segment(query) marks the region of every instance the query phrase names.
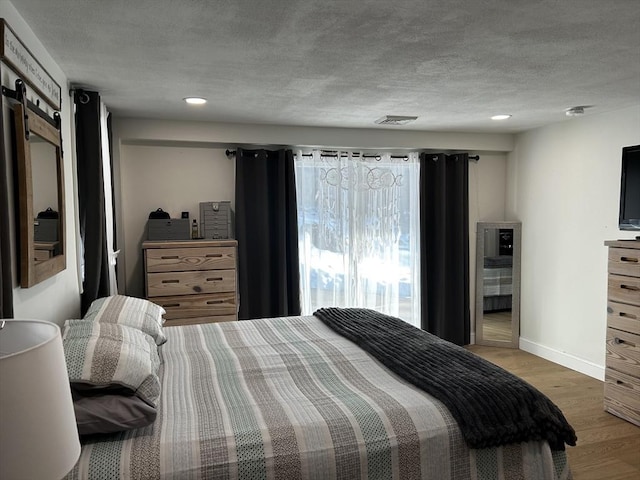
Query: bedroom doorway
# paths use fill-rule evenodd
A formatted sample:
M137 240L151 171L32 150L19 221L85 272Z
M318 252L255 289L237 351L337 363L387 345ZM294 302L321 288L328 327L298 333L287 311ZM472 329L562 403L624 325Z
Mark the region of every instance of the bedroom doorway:
M417 153L396 156L387 154L368 155L357 152L327 152L315 151L310 153L297 152L295 169L298 209L298 221L302 314L309 314L321 307L337 306L370 308L402 319L416 326L420 326L419 199L419 163Z

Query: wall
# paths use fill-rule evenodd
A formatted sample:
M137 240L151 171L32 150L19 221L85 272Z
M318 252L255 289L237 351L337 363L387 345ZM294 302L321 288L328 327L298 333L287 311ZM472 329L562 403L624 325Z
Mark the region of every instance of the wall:
M126 279L126 293L135 296L144 296L143 283L143 265L141 253L141 244L146 238L145 225L150 212L159 208L169 212L172 218L180 218L181 212L189 211L191 220L195 218L200 224L199 211L199 202L208 201L231 200L233 209L234 203L234 188L235 162L226 157L224 149L179 146L123 145L120 152L121 158L120 164L121 198L126 211L121 224L124 235L124 254L119 257L124 259Z
M161 206L176 217L184 210L197 213L199 201L222 199L234 200L234 162L226 158L224 150L238 145L275 147L288 146L397 150L416 149L467 150L481 155L480 162L470 162L469 181L470 213L470 277L471 305L475 305L475 226L478 221L505 221L505 207L507 168L506 152L513 148L513 136L442 133L389 130L284 127L258 125L239 125L197 122L181 122L115 118L113 124L113 150L119 247L122 251L118 260L119 290L130 295L143 295L143 265L141 253L145 222L149 212ZM473 325L474 313L473 308L471 312Z
M55 150L54 146L46 142L33 142L34 138L39 138L32 134L30 138L30 149L32 164L33 199L33 205L34 215L49 208L57 209L58 202L57 175L57 162L54 161L55 157Z
M0 0L0 16L4 18L15 33L33 55L62 88L62 136L64 152L64 169L66 216L67 268L62 272L28 289L20 288L18 282L19 265L17 264L16 245L15 240L11 246L13 262L14 286L14 318L44 319L61 324L65 319L78 317L80 312L80 286L78 281L76 228L77 220L75 177L75 160L73 156L72 140L73 118L71 113L72 108L68 92L67 78L10 2L4 0ZM7 159L11 159L13 142L9 130L9 108L5 105L3 114L6 121L2 144ZM3 64L1 76L2 84L14 89L15 74ZM10 160L4 173L11 179L13 174ZM11 215L10 222L17 225L13 212L13 206L10 206ZM28 95L34 96L27 84Z
M604 240L632 238L638 233L621 231L617 229L620 187L621 150L623 146L640 144L640 105L619 111L585 116L520 134L517 138L515 151L510 154L507 211L521 220L523 225L522 258L521 348L597 378L604 379L607 279L607 251Z

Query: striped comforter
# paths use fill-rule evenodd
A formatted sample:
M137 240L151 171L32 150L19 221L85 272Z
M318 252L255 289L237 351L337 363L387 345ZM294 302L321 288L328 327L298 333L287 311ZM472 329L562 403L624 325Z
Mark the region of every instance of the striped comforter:
M168 341L160 349L162 390L156 423L148 427L112 435L85 439L80 459L68 478L115 479L129 478L230 479L427 479L440 480L453 479L516 478L536 480L571 478L564 452L552 452L546 443L534 442L492 449L468 450L450 413L440 402L391 373L353 343L333 332L313 316L283 318L165 328Z

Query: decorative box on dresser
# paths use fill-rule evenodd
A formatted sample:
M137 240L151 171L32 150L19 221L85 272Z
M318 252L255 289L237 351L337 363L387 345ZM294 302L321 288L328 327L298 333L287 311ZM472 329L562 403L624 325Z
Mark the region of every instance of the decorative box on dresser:
M237 320L238 304L237 297L236 264L237 240L184 240L182 241L147 241L143 243L146 297L166 310L166 326L229 321Z
M604 242L609 247L608 266L608 284L606 362L604 401L604 410L640 426L640 241L626 240Z

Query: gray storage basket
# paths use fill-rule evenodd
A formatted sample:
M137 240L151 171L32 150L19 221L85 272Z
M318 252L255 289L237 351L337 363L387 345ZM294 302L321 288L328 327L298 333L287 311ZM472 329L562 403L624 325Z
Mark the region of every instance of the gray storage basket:
M149 219L147 222L147 240L189 240L191 237L191 233L189 219Z
M37 218L34 221L34 241L39 242L55 242L59 240L58 235L58 231L59 219Z

